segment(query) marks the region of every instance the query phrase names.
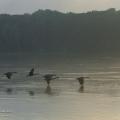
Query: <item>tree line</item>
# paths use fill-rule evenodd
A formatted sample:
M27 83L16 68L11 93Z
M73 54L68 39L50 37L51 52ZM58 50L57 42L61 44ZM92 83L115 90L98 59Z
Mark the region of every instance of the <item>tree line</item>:
M116 11L113 7L109 9L104 11L93 11L85 13L71 13L73 12L66 13L62 13L58 11L46 10L39 10L31 14L15 15L5 14L1 14L0 17L0 53L5 52L3 53L12 52L24 52L49 53L47 52L54 53L59 53L63 54L72 53L84 54L84 53L88 54L91 53L115 53L120 51L120 11Z

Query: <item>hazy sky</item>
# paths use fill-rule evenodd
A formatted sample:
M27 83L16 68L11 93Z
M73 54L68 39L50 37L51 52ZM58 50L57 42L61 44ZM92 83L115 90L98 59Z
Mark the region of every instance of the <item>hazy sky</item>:
M110 8L115 8L119 9L120 7L120 0L0 0L0 13L8 13L17 14L15 13L19 14L26 13L31 13L39 9L47 9L58 10L64 12L70 12L68 11L77 12L84 12L92 10L104 10Z

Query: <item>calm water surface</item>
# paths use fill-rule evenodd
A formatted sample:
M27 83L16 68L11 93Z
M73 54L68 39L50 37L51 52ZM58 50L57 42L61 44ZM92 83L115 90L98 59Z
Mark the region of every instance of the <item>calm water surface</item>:
M4 63L0 64L0 74L1 72L0 81L0 119L3 120L119 120L120 118L120 63L119 59L112 59L105 57L107 58L91 59L87 59L83 60L79 59L75 60L71 59L63 60L65 59L59 60L52 60L46 61L48 60L42 61L38 60L31 63L25 63L21 64L21 62L15 63L17 64L11 63ZM53 73L57 74L60 78L51 82L51 86L48 88L42 77L45 73ZM91 78L85 80L85 84L84 88L80 88L80 87L76 78L80 76L88 76ZM2 74L7 71L17 71L19 74L15 74L11 80L7 80ZM39 75L30 78L26 76L29 71L30 67L35 67L36 71ZM13 92L6 92L6 88L12 88ZM29 96L29 91L34 91L34 96Z

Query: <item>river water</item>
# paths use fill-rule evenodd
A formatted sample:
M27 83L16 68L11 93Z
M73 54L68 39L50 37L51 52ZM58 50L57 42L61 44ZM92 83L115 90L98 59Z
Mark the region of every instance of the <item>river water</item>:
M0 74L1 72L0 79L0 120L119 120L120 118L120 65L119 58L115 59L108 57L102 57L98 59L93 58L89 59L79 59L75 60L71 59L53 60L48 60L42 61L38 60L30 63L26 62L22 64L19 62L14 64L13 62L6 63L2 62L0 65ZM55 74L60 77L55 80L51 81L51 83L48 88L45 81L44 81L42 76L47 73L51 73ZM80 88L78 81L75 79L80 76L85 76L90 77L85 79L85 83L84 88ZM15 71L18 73L13 75L11 80L9 80L2 74L8 71ZM26 77L29 71L33 66L37 75L31 77ZM34 95L30 95L30 91L34 91ZM12 89L8 93L7 89Z

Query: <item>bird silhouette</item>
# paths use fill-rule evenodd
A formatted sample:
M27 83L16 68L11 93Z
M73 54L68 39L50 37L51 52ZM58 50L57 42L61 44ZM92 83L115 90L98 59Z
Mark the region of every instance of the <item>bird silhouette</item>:
M53 80L57 78L59 78L54 74L47 74L43 76L45 81L46 81L48 86L49 86L49 85L52 79Z
M85 78L90 78L88 77L78 77L77 79L81 87L82 86L83 87L84 86Z
M12 77L14 73L18 73L16 72L8 72L3 74L9 79L11 79L11 77Z
M30 77L35 75L34 72L35 71L33 67L28 74L29 75L26 75Z
M85 85L84 84L84 77L80 77L76 79L78 80L78 81L81 86Z

